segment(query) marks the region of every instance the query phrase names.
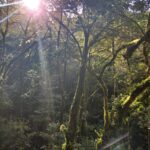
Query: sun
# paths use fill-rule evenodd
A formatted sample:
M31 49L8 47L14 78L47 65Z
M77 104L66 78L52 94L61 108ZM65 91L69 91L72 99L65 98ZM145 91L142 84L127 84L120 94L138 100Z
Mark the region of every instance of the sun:
M37 10L39 8L40 4L40 0L23 0L24 5L31 10Z

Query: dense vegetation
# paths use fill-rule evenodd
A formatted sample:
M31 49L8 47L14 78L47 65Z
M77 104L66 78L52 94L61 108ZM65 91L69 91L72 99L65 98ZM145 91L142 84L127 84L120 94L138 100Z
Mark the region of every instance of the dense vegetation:
M0 150L89 150L98 150L105 146L106 149L133 150L148 150L148 128L150 125L150 4L149 0L49 0L41 1L40 7L36 10L30 10L24 6L16 5L5 7L0 7L0 18L3 18L17 10L13 16L4 22L0 22ZM113 144L109 146L109 143L117 138L125 135L129 135L118 143ZM7 0L0 0L0 4L6 3Z

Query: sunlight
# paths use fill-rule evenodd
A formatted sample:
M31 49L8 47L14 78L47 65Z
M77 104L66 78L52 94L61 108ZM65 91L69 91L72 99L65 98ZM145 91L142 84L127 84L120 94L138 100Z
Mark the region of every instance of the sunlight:
M37 33L38 46L39 56L40 61L41 77L41 83L42 87L41 91L44 96L42 100L42 102L45 98L44 108L43 106L45 112L46 111L48 116L49 118L53 117L53 113L54 109L53 104L53 95L51 83L51 77L49 73L48 65L47 60L44 49L40 33ZM46 110L45 109L46 107Z
M23 0L24 3L26 7L32 10L37 10L39 8L40 4L40 0Z

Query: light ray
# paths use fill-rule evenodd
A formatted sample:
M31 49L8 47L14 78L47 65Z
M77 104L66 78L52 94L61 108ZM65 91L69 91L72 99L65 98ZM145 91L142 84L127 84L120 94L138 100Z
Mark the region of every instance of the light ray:
M0 4L0 8L11 6L15 5L19 5L23 3L23 1L15 1L17 2L8 3Z
M41 35L38 31L37 33L38 49L40 61L40 66L41 72L42 82L41 80L42 84L41 83L42 87L42 92L44 96L45 101L43 101L44 106L46 106L46 108L47 113L48 117L53 118L53 95L51 82L51 78L49 72L47 61L44 50L43 44L41 39ZM45 107L43 107L44 108L45 110Z
M0 24L1 24L5 21L9 19L19 11L17 10L15 11L1 20L0 19Z

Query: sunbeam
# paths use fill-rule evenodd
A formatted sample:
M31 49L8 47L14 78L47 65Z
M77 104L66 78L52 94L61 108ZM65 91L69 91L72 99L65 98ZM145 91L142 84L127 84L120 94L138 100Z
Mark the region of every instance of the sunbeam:
M11 6L15 5L19 5L23 3L23 1L18 1L16 2L8 3L0 4L0 8Z
M47 62L44 51L43 50L43 46L40 33L37 33L38 48L40 63L41 73L42 81L41 86L42 84L42 90L46 104L47 114L49 118L52 118L53 116L53 95L52 91L51 82L50 74L49 74Z
M6 17L1 20L0 19L0 24L1 24L12 17L14 15L19 11L17 10L15 11Z

